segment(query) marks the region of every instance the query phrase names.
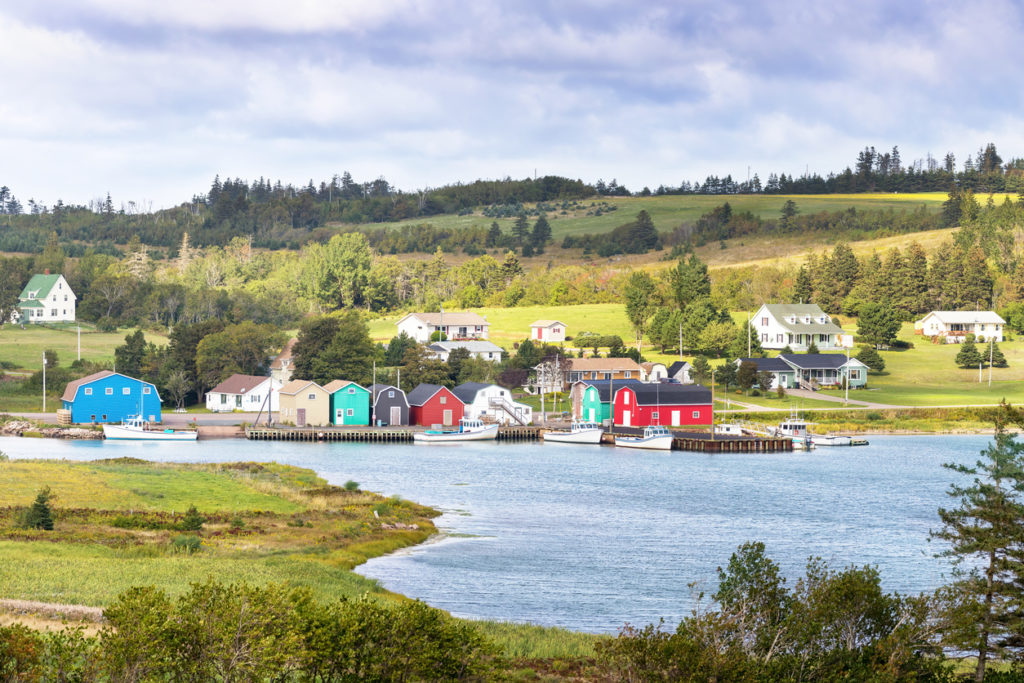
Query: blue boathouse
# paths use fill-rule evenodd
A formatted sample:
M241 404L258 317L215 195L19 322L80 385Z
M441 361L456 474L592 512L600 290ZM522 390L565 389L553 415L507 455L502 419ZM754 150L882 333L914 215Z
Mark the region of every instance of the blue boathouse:
M151 422L161 422L161 400L153 384L111 371L105 370L68 383L62 397L63 409L71 411L71 423L119 423L130 417L138 415Z

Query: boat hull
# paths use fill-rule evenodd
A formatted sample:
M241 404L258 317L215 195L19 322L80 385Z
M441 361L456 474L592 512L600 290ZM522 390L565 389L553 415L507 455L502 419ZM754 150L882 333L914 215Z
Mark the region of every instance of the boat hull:
M811 436L811 442L816 446L850 446L852 443L852 437L846 436Z
M616 437L615 444L617 447L621 447L639 449L667 451L671 450L673 436L659 436L651 438L633 437Z
M566 431L548 431L542 433L542 439L546 442L571 443L582 444L600 444L603 433L602 429L594 429L592 430L584 430L572 432Z
M492 440L496 439L498 431L498 425L492 425L483 429L466 432L418 432L414 433L413 438L414 442L425 443L466 441Z
M141 440L164 441L196 441L198 437L198 431L172 431L138 430L116 425L102 425L104 437L109 440Z

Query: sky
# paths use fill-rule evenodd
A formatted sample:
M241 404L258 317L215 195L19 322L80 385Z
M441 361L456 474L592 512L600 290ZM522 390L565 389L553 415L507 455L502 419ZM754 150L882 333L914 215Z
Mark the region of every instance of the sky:
M110 193L115 201L154 209L172 206L208 189L213 177L271 178L302 185L348 171L359 181L383 176L405 191L461 181L553 174L593 181L616 179L633 191L718 175L825 173L852 165L863 146L899 147L904 161L953 151L959 163L990 141L1005 158L1024 156L1024 4L1020 0L807 2L803 0L680 0L665 2L546 1L351 0L173 0L0 0L0 180L22 201L86 203Z

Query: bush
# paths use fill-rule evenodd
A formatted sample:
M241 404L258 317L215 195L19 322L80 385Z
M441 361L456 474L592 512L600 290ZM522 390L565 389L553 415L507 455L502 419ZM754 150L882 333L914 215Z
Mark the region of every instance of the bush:
M359 483L353 480L349 480L345 482L344 487L345 491L354 492L359 490Z
M198 536L192 535L179 535L173 539L171 547L172 551L185 554L194 554L201 550L202 541Z
M188 509L182 521L179 523L178 528L183 531L201 531L206 520L198 512L195 506L191 505Z

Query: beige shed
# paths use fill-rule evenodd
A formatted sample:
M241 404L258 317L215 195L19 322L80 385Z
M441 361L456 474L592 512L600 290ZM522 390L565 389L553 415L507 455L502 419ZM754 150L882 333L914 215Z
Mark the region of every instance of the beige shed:
M312 426L327 426L331 425L330 416L330 393L313 381L305 380L292 380L283 386L278 392L280 405L278 421L282 423L291 423L299 427Z

